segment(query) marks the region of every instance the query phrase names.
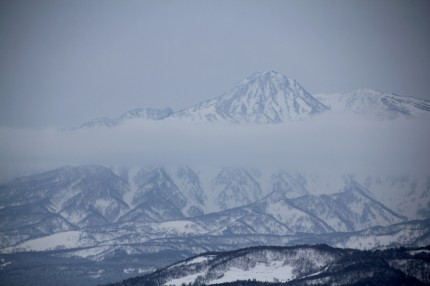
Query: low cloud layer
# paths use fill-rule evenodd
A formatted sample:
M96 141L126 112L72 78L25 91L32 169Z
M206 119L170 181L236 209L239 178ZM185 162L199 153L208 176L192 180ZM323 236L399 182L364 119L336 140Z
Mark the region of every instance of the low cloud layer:
M231 166L265 168L280 168L318 172L330 171L344 173L394 173L409 174L428 173L430 169L430 128L427 120L407 120L377 121L355 116L322 115L306 121L274 125L236 125L195 123L170 120L160 121L130 121L113 128L96 128L65 132L50 129L42 130L31 130L0 128L0 172L3 180L17 175L36 170L45 170L67 165L92 164L127 166L164 165Z

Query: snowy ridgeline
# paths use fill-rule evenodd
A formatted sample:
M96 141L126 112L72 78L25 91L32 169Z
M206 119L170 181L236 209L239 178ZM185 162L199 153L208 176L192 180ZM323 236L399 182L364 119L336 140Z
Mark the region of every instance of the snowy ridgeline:
M429 114L430 108L430 101L367 89L357 90L349 93L321 94L311 95L295 80L273 71L254 73L220 96L200 103L185 109L175 112L169 108L162 109L148 108L139 108L128 111L117 118L98 118L85 123L77 127L67 128L65 130L77 130L83 128L106 127L115 127L129 120L147 120L151 121L170 120L179 120L203 122L217 122L270 124L295 121L308 119L309 117L330 112L342 112L365 115L369 115L378 119L393 119L401 117L406 118Z
M404 246L422 246L430 244L430 174L395 175L331 173L324 170L308 173L273 168L272 157L256 156L254 168L221 168L216 164L203 167L199 166L126 168L91 165L58 168L47 172L18 178L0 185L0 248L2 273L37 269L39 254L56 267L57 259L67 265L69 261L84 258L95 267L83 273L82 281L89 279L105 279L109 273L136 274L162 265L162 257L168 257L168 263L206 251L225 251L249 246L272 245L290 245L324 243L334 246L369 249ZM359 90L348 94L311 95L296 81L274 72L252 74L221 96L176 112L170 109L134 109L116 118L100 118L60 133L67 138L77 136L102 133L109 137L122 127L137 126L171 127L170 123L185 123L187 132L195 127L189 122L201 122L202 126L224 131L225 126L249 130L275 130L273 140L279 139L278 131L290 139L292 130L300 151L304 142L302 126L289 123L316 118L310 131L315 132L315 126L325 131L312 136L317 142L306 149L316 157L333 141L322 142L328 127L335 138L340 133L329 128L333 120L320 120L322 114L333 114L366 120L363 126L347 120L342 124L353 138L342 142L353 142L351 152L355 154L356 137L362 142L361 134L355 135L356 127L365 129L378 120L377 132L389 121L393 124L408 122L417 133L410 133L415 146L415 135L424 133L413 125L420 120L425 123L430 113L430 101L369 90ZM263 251L259 260L249 260L227 264L222 260L223 269L207 266L223 257L219 254L199 257L174 267L182 269L187 265L186 275L170 273L169 283L176 285L203 280L207 283L223 283L237 279L273 279L283 282L300 277L330 283L324 275L334 270L307 260L303 271L299 253L321 253L322 249L312 248L288 253L288 258L281 253ZM404 156L383 144L373 155L379 162L385 153L397 158L423 157L426 146ZM146 267L118 263L118 269L98 268L100 262L127 261L128 257L151 257ZM388 261L391 268L380 271L390 274L393 268L410 270L415 265L401 259ZM337 259L332 250L317 259ZM163 152L175 148L162 148L155 135L155 146ZM29 257L34 262L31 267L21 267ZM335 146L335 153L342 159L344 154ZM81 270L68 269L73 277ZM21 255L26 258L18 262L12 259ZM274 151L276 157L288 148ZM275 129L269 128L263 124L277 124ZM122 144L118 153L127 153ZM145 129L144 141L150 140ZM235 151L250 143L245 141ZM265 159L270 164L262 164L260 159ZM128 146L129 136L124 136ZM385 136L381 142L387 143Z
M69 249L70 254L97 260L110 255L119 247L127 253L144 253L148 243L157 241L158 247L163 250L163 239L178 240L173 244L179 249L194 248L195 253L207 249L205 245L212 245L214 250L232 249L237 245L247 246L263 244L283 245L303 242L301 235L308 235L307 241L328 243L333 245L368 249L402 244L409 245L426 245L427 221L414 221L418 219L428 219L429 177L369 177L334 176L330 178L287 172L281 170L269 171L238 169L222 169L198 170L187 167L173 168L147 168L132 170L94 166L60 168L46 173L21 178L0 186L1 194L0 224L2 233L2 252L9 253L32 250L39 251L58 249ZM180 239L195 237L192 247ZM226 248L217 248L217 245L230 245ZM243 242L244 235L250 238ZM392 193L383 192L388 188Z
M348 285L371 280L374 283L381 285L401 284L408 285L416 285L420 283L429 283L430 260L429 249L395 249L372 252L332 248L325 245L315 246L275 247L259 247L219 253L208 253L177 263L148 275L127 280L114 285L182 285L186 284L201 285L209 285L226 283L238 281L245 281L281 283L289 282L293 285L322 285L333 284Z

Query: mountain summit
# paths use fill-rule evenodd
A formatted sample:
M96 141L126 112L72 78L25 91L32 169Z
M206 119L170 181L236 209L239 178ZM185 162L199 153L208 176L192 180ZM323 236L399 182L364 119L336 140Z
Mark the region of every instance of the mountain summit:
M273 71L255 73L238 83L230 90L221 96L204 102L176 113L172 116L178 118L185 118L193 120L216 121L224 121L236 123L278 123L290 120L299 120L328 110L328 108L313 97L295 80Z
M418 116L430 114L430 101L416 98L374 91L368 89L358 90L348 93L322 94L311 95L295 80L274 71L267 71L254 73L245 79L239 82L232 88L221 96L201 102L188 108L175 112L171 109L138 108L129 111L116 118L101 117L87 122L78 127L67 128L64 130L74 130L83 128L106 127L114 127L126 121L134 119L158 121L167 119L195 121L200 122L214 122L272 124L290 121L304 120L312 116L327 112L344 112L376 117L380 119L393 119L401 117L412 118Z

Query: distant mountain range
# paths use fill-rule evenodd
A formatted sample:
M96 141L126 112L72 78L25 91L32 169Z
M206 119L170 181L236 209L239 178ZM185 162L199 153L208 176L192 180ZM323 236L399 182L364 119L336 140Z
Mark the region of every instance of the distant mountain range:
M18 178L0 185L0 283L12 284L10 277L25 277L43 262L50 272L56 272L58 261L64 264L71 276L81 275L80 286L120 280L108 275L124 273L129 277L141 273L138 263L145 259L148 270L200 253L210 251L226 251L244 247L268 245L288 245L324 243L332 246L365 249L406 246L417 247L430 245L430 174L421 175L337 174L331 177L288 170L258 166L242 168L179 166L159 166L135 168L123 168L112 166L85 165L63 167L46 172ZM104 118L93 120L69 131L84 128L114 128L130 120L144 120L242 124L281 124L286 122L304 120L330 112L359 114L381 120L389 120L401 117L411 118L430 114L430 101L367 90L344 94L320 95L312 96L296 81L275 72L254 73L240 82L225 94L180 111L151 109L134 109L114 119ZM305 278L305 274L321 278L340 265L337 259L335 266L321 265L302 275L290 276ZM68 267L72 261L86 262L92 271ZM131 259L137 259L132 267L129 263ZM338 250L330 249L328 257ZM103 269L98 269L98 263L104 263ZM218 281L207 276L205 281ZM311 253L320 251L311 247Z
M316 115L332 111L337 112L351 112L357 114L371 115L383 119L392 119L400 117L413 117L422 114L430 114L430 101L426 100L375 91L367 89L359 90L349 93L321 94L311 95L295 80L273 71L255 73L236 84L233 88L217 98L210 99L185 109L176 112L169 108L162 109L142 108L131 110L114 119L105 117L92 120L76 127L68 128L68 130L74 130L82 128L105 127L112 127L131 119L154 120L164 120L168 119L207 122L250 123L265 124L270 124L301 120Z
M430 244L429 212L430 196L429 191L430 177L376 177L367 176L365 182L350 176L339 176L337 187L333 186L332 193L314 195L315 189L327 185L332 180L311 175L291 173L282 170L264 171L235 168L214 168L210 170L196 170L189 167L170 168L160 167L131 170L110 169L102 166L79 166L62 168L36 175L20 178L0 186L0 220L2 253L14 253L28 251L47 251L63 249L65 255L101 260L114 256L118 249L128 249L127 253L139 254L149 251L148 243L160 251L173 248L178 250L193 249L193 253L209 250L228 250L239 246L293 244L306 241L317 243L322 242L337 246L369 249L401 245L410 246L421 246ZM393 201L390 193L378 191L381 185L387 186L401 194L408 194L401 200Z

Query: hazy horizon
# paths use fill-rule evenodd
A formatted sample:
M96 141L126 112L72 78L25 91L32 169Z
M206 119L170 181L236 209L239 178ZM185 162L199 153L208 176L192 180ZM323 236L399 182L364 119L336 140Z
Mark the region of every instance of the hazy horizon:
M130 109L138 107L172 108L177 110L220 95L242 79L255 72L267 70L274 70L297 80L312 94L318 93L347 92L357 89L367 88L430 100L430 59L428 55L430 44L428 35L430 3L426 1L190 1L181 2L165 1L41 1L3 1L0 5L0 91L1 96L0 125L9 127L34 128L74 126L93 118L104 116L114 117Z

